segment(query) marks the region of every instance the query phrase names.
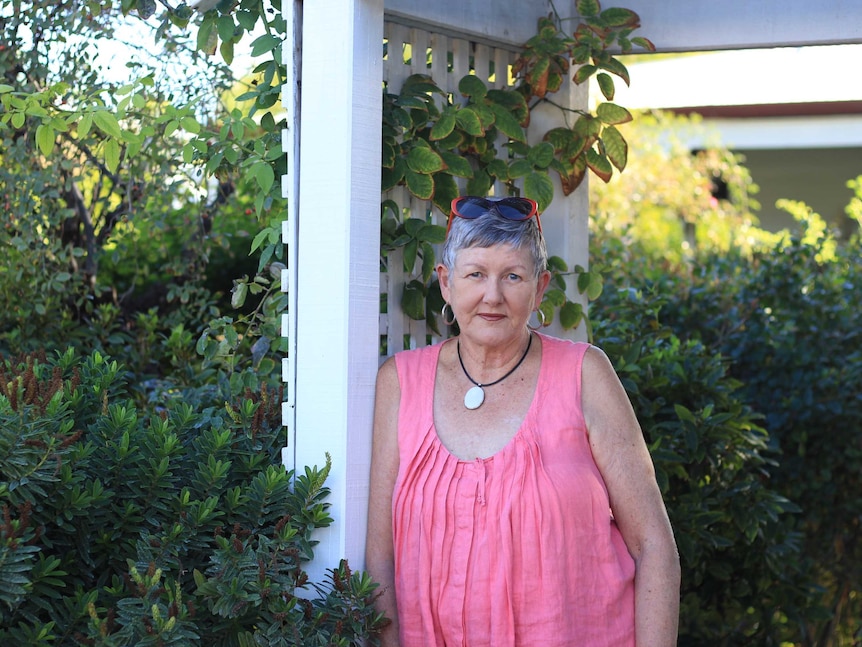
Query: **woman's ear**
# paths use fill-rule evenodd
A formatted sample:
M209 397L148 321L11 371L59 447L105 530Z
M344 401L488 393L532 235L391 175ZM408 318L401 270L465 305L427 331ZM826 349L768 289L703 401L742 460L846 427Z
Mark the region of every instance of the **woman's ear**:
M448 303L450 299L449 269L444 265L440 264L436 267L436 271L441 291L444 301Z
M551 273L546 270L541 272L537 280L537 287L535 303L534 305L538 308L541 305L544 294L548 287L551 277Z

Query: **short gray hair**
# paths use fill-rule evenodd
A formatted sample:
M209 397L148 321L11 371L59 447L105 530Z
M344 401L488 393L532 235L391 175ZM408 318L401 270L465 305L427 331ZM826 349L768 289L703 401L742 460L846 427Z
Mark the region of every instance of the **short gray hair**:
M517 249L527 248L534 262L536 278L546 269L548 256L544 238L537 225L536 218L531 218L525 221L513 221L499 215L492 209L478 218L467 219L452 215L453 221L442 251L441 262L450 272L454 267L457 254L463 249L475 247L488 248L497 245L510 245Z

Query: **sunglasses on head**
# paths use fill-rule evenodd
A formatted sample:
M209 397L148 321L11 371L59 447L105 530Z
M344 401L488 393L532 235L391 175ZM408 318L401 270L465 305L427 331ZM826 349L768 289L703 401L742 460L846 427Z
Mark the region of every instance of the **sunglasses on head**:
M514 221L525 221L535 216L538 228L541 233L541 224L538 213L538 206L535 201L527 198L519 197L491 198L472 196L462 196L452 200L451 207L451 213L447 225L447 236L452 224L453 217L457 216L466 219L476 219L491 211L506 219Z

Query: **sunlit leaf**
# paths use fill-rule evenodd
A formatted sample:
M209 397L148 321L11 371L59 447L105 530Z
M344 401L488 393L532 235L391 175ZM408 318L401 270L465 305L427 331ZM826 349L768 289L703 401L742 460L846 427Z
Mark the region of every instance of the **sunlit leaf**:
M638 14L629 9L616 7L612 7L601 12L600 16L606 26L613 27L627 27L634 28L638 26L640 22Z
M44 124L40 124L36 130L35 137L37 145L44 156L49 156L53 150L55 142L55 131L50 125Z
M121 136L121 129L116 118L112 113L102 110L98 110L93 113L93 121L100 130L111 137L120 138Z
M434 181L432 176L428 174L417 173L407 168L404 175L408 189L414 196L421 199L428 200L432 198L434 191Z
M572 329L578 325L583 318L583 306L579 303L568 301L560 308L560 325L566 330Z
M586 64L579 66L573 78L574 82L577 84L581 84L586 81L596 72L598 68L595 65Z
M454 129L456 124L456 115L457 109L451 106L445 109L432 128L430 134L431 141L444 139L450 135Z
M598 119L605 124L614 125L622 124L632 121L632 115L628 110L614 103L607 102L598 105L596 112Z
M115 173L119 167L120 155L120 145L118 141L114 139L107 139L104 144L105 160L106 167L113 173Z
M471 108L463 108L456 113L456 123L468 134L474 136L480 136L484 135L484 129L482 128L480 120L476 113Z
M624 170L627 163L628 145L624 138L614 126L608 126L602 130L602 139L604 146L605 152L613 165L620 171Z
M615 95L615 86L612 77L606 73L602 72L597 75L597 83L603 95L608 101L612 101Z
M444 162L440 155L429 148L421 146L414 146L408 154L406 160L408 168L416 173L430 174L442 170L445 166Z
M611 164L607 157L598 153L594 148L589 148L586 154L586 161L587 165L594 174L605 182L609 182L612 176L613 172Z

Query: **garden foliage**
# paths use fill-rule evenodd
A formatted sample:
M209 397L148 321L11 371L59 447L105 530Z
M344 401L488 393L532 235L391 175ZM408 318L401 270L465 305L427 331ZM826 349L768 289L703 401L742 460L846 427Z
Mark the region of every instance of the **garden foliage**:
M801 231L786 236L777 247L759 246L750 254L700 251L690 265L671 266L633 242L626 248L615 239L596 239L594 253L608 262L607 288L591 310L596 339L613 357L647 435L677 536L683 565L683 598L680 645L756 644L853 645L859 636L862 613L862 548L858 540L862 515L862 340L859 326L860 236L838 243L815 215L803 211Z
M71 349L61 354L30 354L1 360L0 369L0 569L0 640L16 645L349 645L372 633L381 620L371 606L375 586L364 573L352 573L345 561L330 571L327 582L309 583L301 565L313 556L312 530L329 525L324 483L330 464L294 475L281 465L281 396L265 387L236 399L212 389L178 389L144 411L129 396L129 375L117 362L96 353L84 358Z

